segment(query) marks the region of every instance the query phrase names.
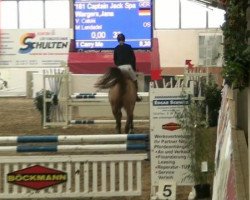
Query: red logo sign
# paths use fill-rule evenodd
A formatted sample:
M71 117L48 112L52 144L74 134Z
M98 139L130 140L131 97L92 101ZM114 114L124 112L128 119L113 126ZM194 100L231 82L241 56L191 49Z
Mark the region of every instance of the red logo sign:
M169 130L169 131L173 131L181 128L180 124L174 123L175 122L172 122L162 125L162 129Z
M45 167L39 165L35 165L27 168L12 172L7 174L7 182L10 183L38 190L48 187L56 185L67 181L67 173L53 169Z

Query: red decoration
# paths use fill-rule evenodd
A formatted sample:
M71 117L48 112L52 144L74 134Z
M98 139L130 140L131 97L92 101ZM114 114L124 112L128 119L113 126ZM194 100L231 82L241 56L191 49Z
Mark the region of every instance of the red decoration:
M152 69L151 72L151 80L161 80L162 79L161 75L161 71L163 70L160 69Z
M193 70L194 69L193 65L194 67L194 64L191 64L191 61L193 60L186 60L185 63L187 66L189 70Z

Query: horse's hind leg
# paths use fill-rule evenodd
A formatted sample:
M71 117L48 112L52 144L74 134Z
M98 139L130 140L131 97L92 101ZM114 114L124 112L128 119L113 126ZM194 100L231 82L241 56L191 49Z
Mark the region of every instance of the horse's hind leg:
M130 133L134 133L133 117L133 114L129 114L128 116L127 114L127 118L125 128L125 132L126 134Z
M133 118L133 114L132 117L130 124L130 133L134 133L134 127Z
M116 121L116 126L115 130L116 134L120 134L121 132L121 122L122 114L121 109L120 109L115 106L113 106L112 109L112 111Z

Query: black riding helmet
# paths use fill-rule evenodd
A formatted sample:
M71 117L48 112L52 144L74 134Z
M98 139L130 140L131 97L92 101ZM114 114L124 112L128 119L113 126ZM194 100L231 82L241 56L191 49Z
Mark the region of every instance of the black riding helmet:
M118 42L123 41L125 41L125 35L121 33L119 34L118 34L117 38Z

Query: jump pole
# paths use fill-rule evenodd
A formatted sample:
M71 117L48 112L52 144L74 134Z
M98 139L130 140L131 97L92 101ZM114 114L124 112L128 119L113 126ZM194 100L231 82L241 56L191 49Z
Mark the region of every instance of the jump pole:
M70 120L70 124L80 125L80 124L84 125L82 124L113 124L117 122L114 120L91 120L85 119L83 120ZM147 123L150 121L148 120L133 120L134 123ZM125 123L126 123L126 120L123 120L120 122Z
M101 145L57 145L37 146L27 146L23 145L17 146L1 146L0 149L0 153L7 153L5 152L12 153L19 152L19 153L40 152L48 152L69 153L73 151L76 152L110 152L119 151L117 152L126 151L142 150L146 150L148 149L148 145L144 144L106 144L108 145L103 144Z
M26 143L24 146L24 144L16 146L0 146L0 153L7 152L11 153L18 152L65 152L96 152L119 151L148 150L149 145L148 144L148 134L122 134L120 135L115 134L111 135L78 135L80 136L72 135L61 135L55 136L57 135L39 136L20 136L0 137L0 144L15 144ZM112 144L98 144L102 142L122 142L124 143ZM42 145L39 143L54 143L51 145ZM78 144L80 143L98 143L96 144ZM76 145L72 145L69 143L79 143ZM135 142L133 141L141 141L139 142ZM64 144L66 145L59 145ZM29 144L32 143L32 145Z
M101 98L107 99L108 97L108 93L86 93L82 92L84 93L75 93L69 96L73 99L100 99L98 98L103 99ZM142 97L144 98L149 97L149 96L148 92L138 92L137 94Z
M0 139L0 144L8 144L29 143L61 143L92 142L98 143L103 142L116 142L137 141L135 140L144 141L148 141L150 135L146 134L118 134L100 135L96 134L94 135L44 135L40 136L38 135L32 136L34 135L28 136L1 136Z

